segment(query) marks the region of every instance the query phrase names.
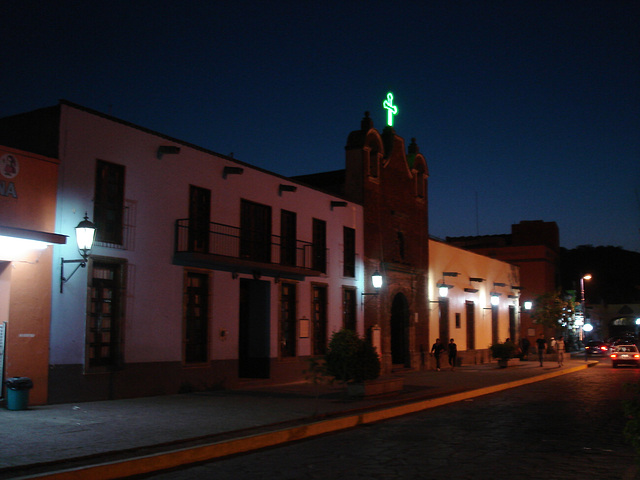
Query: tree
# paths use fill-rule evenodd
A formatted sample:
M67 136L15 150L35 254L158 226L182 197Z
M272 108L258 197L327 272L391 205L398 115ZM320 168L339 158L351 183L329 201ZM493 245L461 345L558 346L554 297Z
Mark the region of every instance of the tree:
M325 356L327 373L332 376L337 380L346 383L357 383L378 378L380 371L380 362L376 351L372 345L365 339L358 336L356 332L346 329L342 329L332 335L329 345L327 356Z
M569 327L573 327L575 308L574 302L569 298L565 298L558 292L548 292L539 296L536 300L534 309L531 316L535 323L542 325L545 327L564 330Z

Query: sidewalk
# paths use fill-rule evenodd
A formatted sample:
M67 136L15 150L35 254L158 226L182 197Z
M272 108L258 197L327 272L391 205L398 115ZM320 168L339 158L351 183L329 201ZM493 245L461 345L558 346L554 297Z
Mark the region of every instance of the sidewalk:
M596 362L586 363L583 357L569 360L560 369L555 362L548 362L541 368L537 361L520 362L505 369L498 368L497 364L465 365L454 370L409 372L394 374L404 378L404 389L400 392L356 399L346 398L340 386L322 386L317 390L312 384L300 383L230 391L218 391L110 401L39 406L20 411L0 410L0 428L4 434L0 436L0 479L32 475L36 478L115 478L238 453L398 416L581 370ZM61 470L73 470L65 474L48 474ZM99 468L83 469L96 464L102 464Z

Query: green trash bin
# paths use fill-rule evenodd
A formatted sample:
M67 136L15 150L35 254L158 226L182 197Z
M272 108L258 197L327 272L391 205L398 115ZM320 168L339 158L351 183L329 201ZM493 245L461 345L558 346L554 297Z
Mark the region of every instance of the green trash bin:
M13 377L5 381L5 384L7 388L7 400L6 404L8 410L24 410L27 408L29 400L29 390L34 387L31 379L27 377Z

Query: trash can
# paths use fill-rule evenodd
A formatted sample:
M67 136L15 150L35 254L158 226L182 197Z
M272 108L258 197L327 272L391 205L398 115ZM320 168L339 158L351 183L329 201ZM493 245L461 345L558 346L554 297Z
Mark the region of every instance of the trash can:
M27 377L12 377L5 381L5 384L7 388L7 410L23 410L27 408L29 397L29 390L34 387L31 379Z

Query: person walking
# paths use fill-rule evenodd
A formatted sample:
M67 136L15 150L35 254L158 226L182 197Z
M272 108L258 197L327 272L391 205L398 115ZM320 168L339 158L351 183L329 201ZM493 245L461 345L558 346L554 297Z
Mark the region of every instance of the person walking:
M453 338L451 338L449 343L448 346L448 361L452 371L454 370L457 358L457 346L455 343Z
M437 338L431 349L431 355L435 357L436 363L436 370L440 372L440 355L441 355L444 348L440 340L440 338Z
M543 366L543 357L546 347L546 341L544 337L544 334L540 334L539 338L536 341L538 353L539 362L541 367Z
M558 366L561 367L563 366L564 358L564 353L566 348L565 343L563 339L563 335L557 338L556 344L557 356Z
M530 341L525 337L523 337L521 341L521 346L522 356L523 360L528 360L528 357L530 345Z

